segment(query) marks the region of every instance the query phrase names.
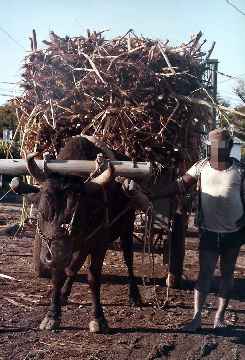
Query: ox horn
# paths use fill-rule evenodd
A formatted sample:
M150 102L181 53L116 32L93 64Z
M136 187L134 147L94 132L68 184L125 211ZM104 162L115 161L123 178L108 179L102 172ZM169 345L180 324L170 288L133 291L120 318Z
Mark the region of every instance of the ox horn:
M85 187L88 192L92 192L98 190L98 188L104 187L105 186L113 180L115 170L113 165L109 162L108 164L108 168L101 174L87 183L85 183Z
M31 153L26 156L27 165L27 169L30 175L35 178L38 182L42 182L44 181L46 177L45 176L44 171L41 170L36 163L34 159L39 153L37 152L33 153Z
M11 190L20 195L25 194L33 193L37 193L41 190L38 187L28 184L24 182L19 178L18 177L14 177L11 181L9 185L11 189Z

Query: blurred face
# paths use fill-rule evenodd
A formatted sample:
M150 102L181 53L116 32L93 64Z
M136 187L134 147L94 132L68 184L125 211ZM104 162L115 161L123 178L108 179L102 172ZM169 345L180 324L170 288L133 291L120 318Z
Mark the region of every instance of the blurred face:
M229 158L231 147L231 143L230 141L218 140L213 140L211 141L210 152L210 156L213 161L220 162L224 162L228 160Z

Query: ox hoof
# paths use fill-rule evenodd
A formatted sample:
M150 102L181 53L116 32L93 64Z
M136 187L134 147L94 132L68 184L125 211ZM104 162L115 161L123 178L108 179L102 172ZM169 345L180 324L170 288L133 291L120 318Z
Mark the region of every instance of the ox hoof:
M107 322L104 318L99 318L101 319L97 319L90 321L89 325L89 329L91 333L107 333L109 329Z
M55 330L59 328L61 320L59 319L54 319L46 315L42 322L41 323L39 327L40 330Z

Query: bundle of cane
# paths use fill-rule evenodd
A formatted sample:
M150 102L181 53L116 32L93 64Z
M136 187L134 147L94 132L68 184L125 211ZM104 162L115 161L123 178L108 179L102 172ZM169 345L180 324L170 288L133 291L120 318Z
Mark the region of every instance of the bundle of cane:
M21 85L24 90L22 96L15 98L13 102L17 109L22 148L22 153L37 150L43 152L49 151L55 156L70 136L83 134L96 136L112 148L128 155L131 159L145 161L154 159L167 167L180 152L189 163L195 161L199 154L202 135L205 126L209 127L212 116L212 108L202 80L207 60L211 53L213 47L205 53L202 48L205 41L201 42L201 31L188 42L176 47L170 46L168 41L154 40L138 36L131 30L123 36L108 40L103 37L103 32L88 32L87 36L69 37L60 37L51 31L49 41L43 41L46 47L38 49L35 30L31 39L32 51L28 54L24 61Z

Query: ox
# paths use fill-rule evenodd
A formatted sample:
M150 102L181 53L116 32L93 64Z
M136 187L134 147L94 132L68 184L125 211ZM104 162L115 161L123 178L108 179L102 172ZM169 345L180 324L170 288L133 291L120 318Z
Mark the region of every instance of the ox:
M38 210L37 231L42 243L40 258L42 263L50 268L53 288L49 310L40 325L40 329L55 329L59 327L61 319L61 306L67 302L75 276L90 254L90 264L88 270L88 281L92 295L93 320L89 324L90 332L105 332L108 327L100 300L100 281L103 262L109 243L119 238L128 270L129 278L129 300L132 305L140 305L141 299L133 272L133 255L132 246L135 211L130 205L130 200L123 190L121 184L113 180L113 167L109 166L104 172L86 184L80 176L61 176L57 174L46 174L38 168L35 162L35 154L28 154L27 159L27 166L29 173L40 183L40 188L33 187L27 192L37 192L28 196L34 197ZM68 141L57 157L60 160L94 160L101 149L84 137L74 137ZM118 160L125 160L125 158L116 156Z

